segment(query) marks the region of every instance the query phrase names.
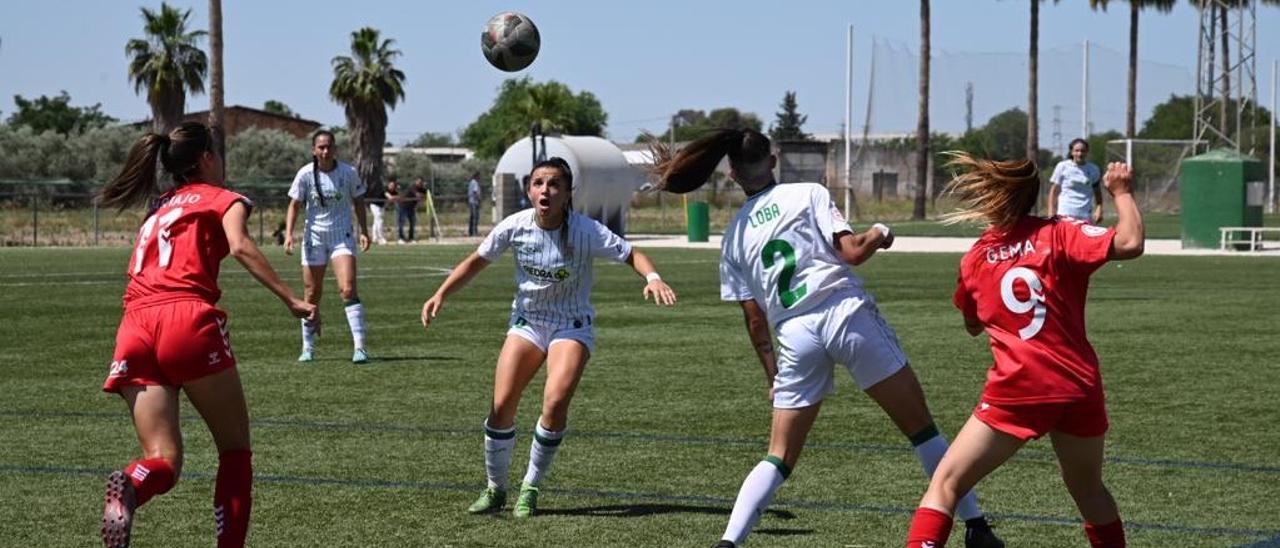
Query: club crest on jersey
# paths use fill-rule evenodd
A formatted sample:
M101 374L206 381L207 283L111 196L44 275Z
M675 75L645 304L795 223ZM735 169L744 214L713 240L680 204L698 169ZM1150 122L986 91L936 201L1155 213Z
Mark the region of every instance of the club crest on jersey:
M1023 242L1017 242L1012 244L988 247L986 250L986 259L989 263L994 264L1004 261L1017 259L1026 255L1037 253L1032 239L1028 239Z
M128 371L127 360L111 361L109 376L111 377L124 376Z

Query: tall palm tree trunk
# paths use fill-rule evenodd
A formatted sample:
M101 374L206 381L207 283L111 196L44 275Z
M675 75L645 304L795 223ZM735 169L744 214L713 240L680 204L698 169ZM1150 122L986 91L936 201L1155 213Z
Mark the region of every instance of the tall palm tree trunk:
M1139 6L1138 2L1130 0L1130 19L1129 50L1127 84L1125 137L1132 138L1136 135L1136 94L1138 63ZM1088 138L1088 135L1082 137Z
M1029 161L1037 161L1038 151L1038 45L1039 0L1030 0L1029 70L1028 111L1026 156Z
M148 100L151 105L153 117L153 131L160 134L166 134L180 124L185 111L185 94L181 83L171 83L166 85L160 90L152 91L152 98Z
M214 129L215 149L224 160L225 165L224 96L223 45L221 0L209 0L209 27L211 68L210 75L210 105L208 123Z
M385 142L387 117L385 109L380 103L376 105L350 105L345 108L347 122L351 130L351 146L355 153L354 162L358 175L368 188L381 188L383 174L382 153Z
M929 95L930 73L930 0L920 0L920 62L918 104L917 151L916 165L917 169L913 219L924 219L926 212L926 200L930 150L929 133Z

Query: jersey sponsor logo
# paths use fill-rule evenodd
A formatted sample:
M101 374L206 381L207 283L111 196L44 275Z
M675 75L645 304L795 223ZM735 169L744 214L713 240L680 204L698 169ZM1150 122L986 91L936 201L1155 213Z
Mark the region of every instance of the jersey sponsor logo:
M773 203L769 203L761 206L749 214L747 218L751 228L758 228L778 219L781 217L781 211L779 206Z
M1081 229L1083 233L1087 236L1092 237L1099 237L1105 235L1107 232L1107 228L1094 225L1081 225Z
M1023 242L1019 242L1007 245L988 247L986 250L986 259L988 263L993 264L1004 261L1015 259L1036 253L1036 250L1032 239L1028 239Z
M209 352L208 355L208 361L210 362L207 364L211 366L219 364L221 360L221 354L218 352Z
M127 360L121 360L117 361L112 361L110 367L109 377L115 377L127 374L128 370Z
M550 270L531 265L520 265L526 274L534 278L546 281L561 282L570 278L572 274L567 268L561 267L554 270Z

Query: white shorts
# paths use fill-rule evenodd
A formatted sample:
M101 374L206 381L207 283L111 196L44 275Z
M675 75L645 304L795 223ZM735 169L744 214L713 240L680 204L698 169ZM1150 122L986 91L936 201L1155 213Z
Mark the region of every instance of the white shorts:
M842 363L860 389L865 390L907 366L907 359L892 328L884 321L870 296L862 296L849 292L838 292L826 299L812 311L785 320L776 327L778 343L777 364L778 372L774 385L774 408L789 409L807 407L821 402L826 395L835 391L834 363Z
M327 264L332 258L343 255L355 255L357 247L350 231L314 231L304 230L302 240L301 265L306 266L322 266Z
M509 323L508 335L517 335L529 341L539 348L542 352L547 353L551 346L561 341L577 341L584 345L590 353L594 353L594 331L589 319L585 324L579 322L576 326L564 327L555 327L531 323L520 317L513 315Z

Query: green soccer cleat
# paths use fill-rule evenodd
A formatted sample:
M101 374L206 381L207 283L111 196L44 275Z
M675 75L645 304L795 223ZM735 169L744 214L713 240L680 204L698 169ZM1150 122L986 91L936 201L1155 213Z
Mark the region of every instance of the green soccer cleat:
M303 350L297 359L298 363L308 363L313 362L314 358L311 350Z
M528 518L534 515L537 510L537 500L540 491L538 487L526 484L523 484L517 501L513 511L514 518Z
M477 500L468 508L468 512L472 514L482 514L500 511L505 505L507 495L505 490L491 487L485 489Z
M365 349L361 348L355 349L353 354L352 361L355 364L367 364L369 361L369 356Z

